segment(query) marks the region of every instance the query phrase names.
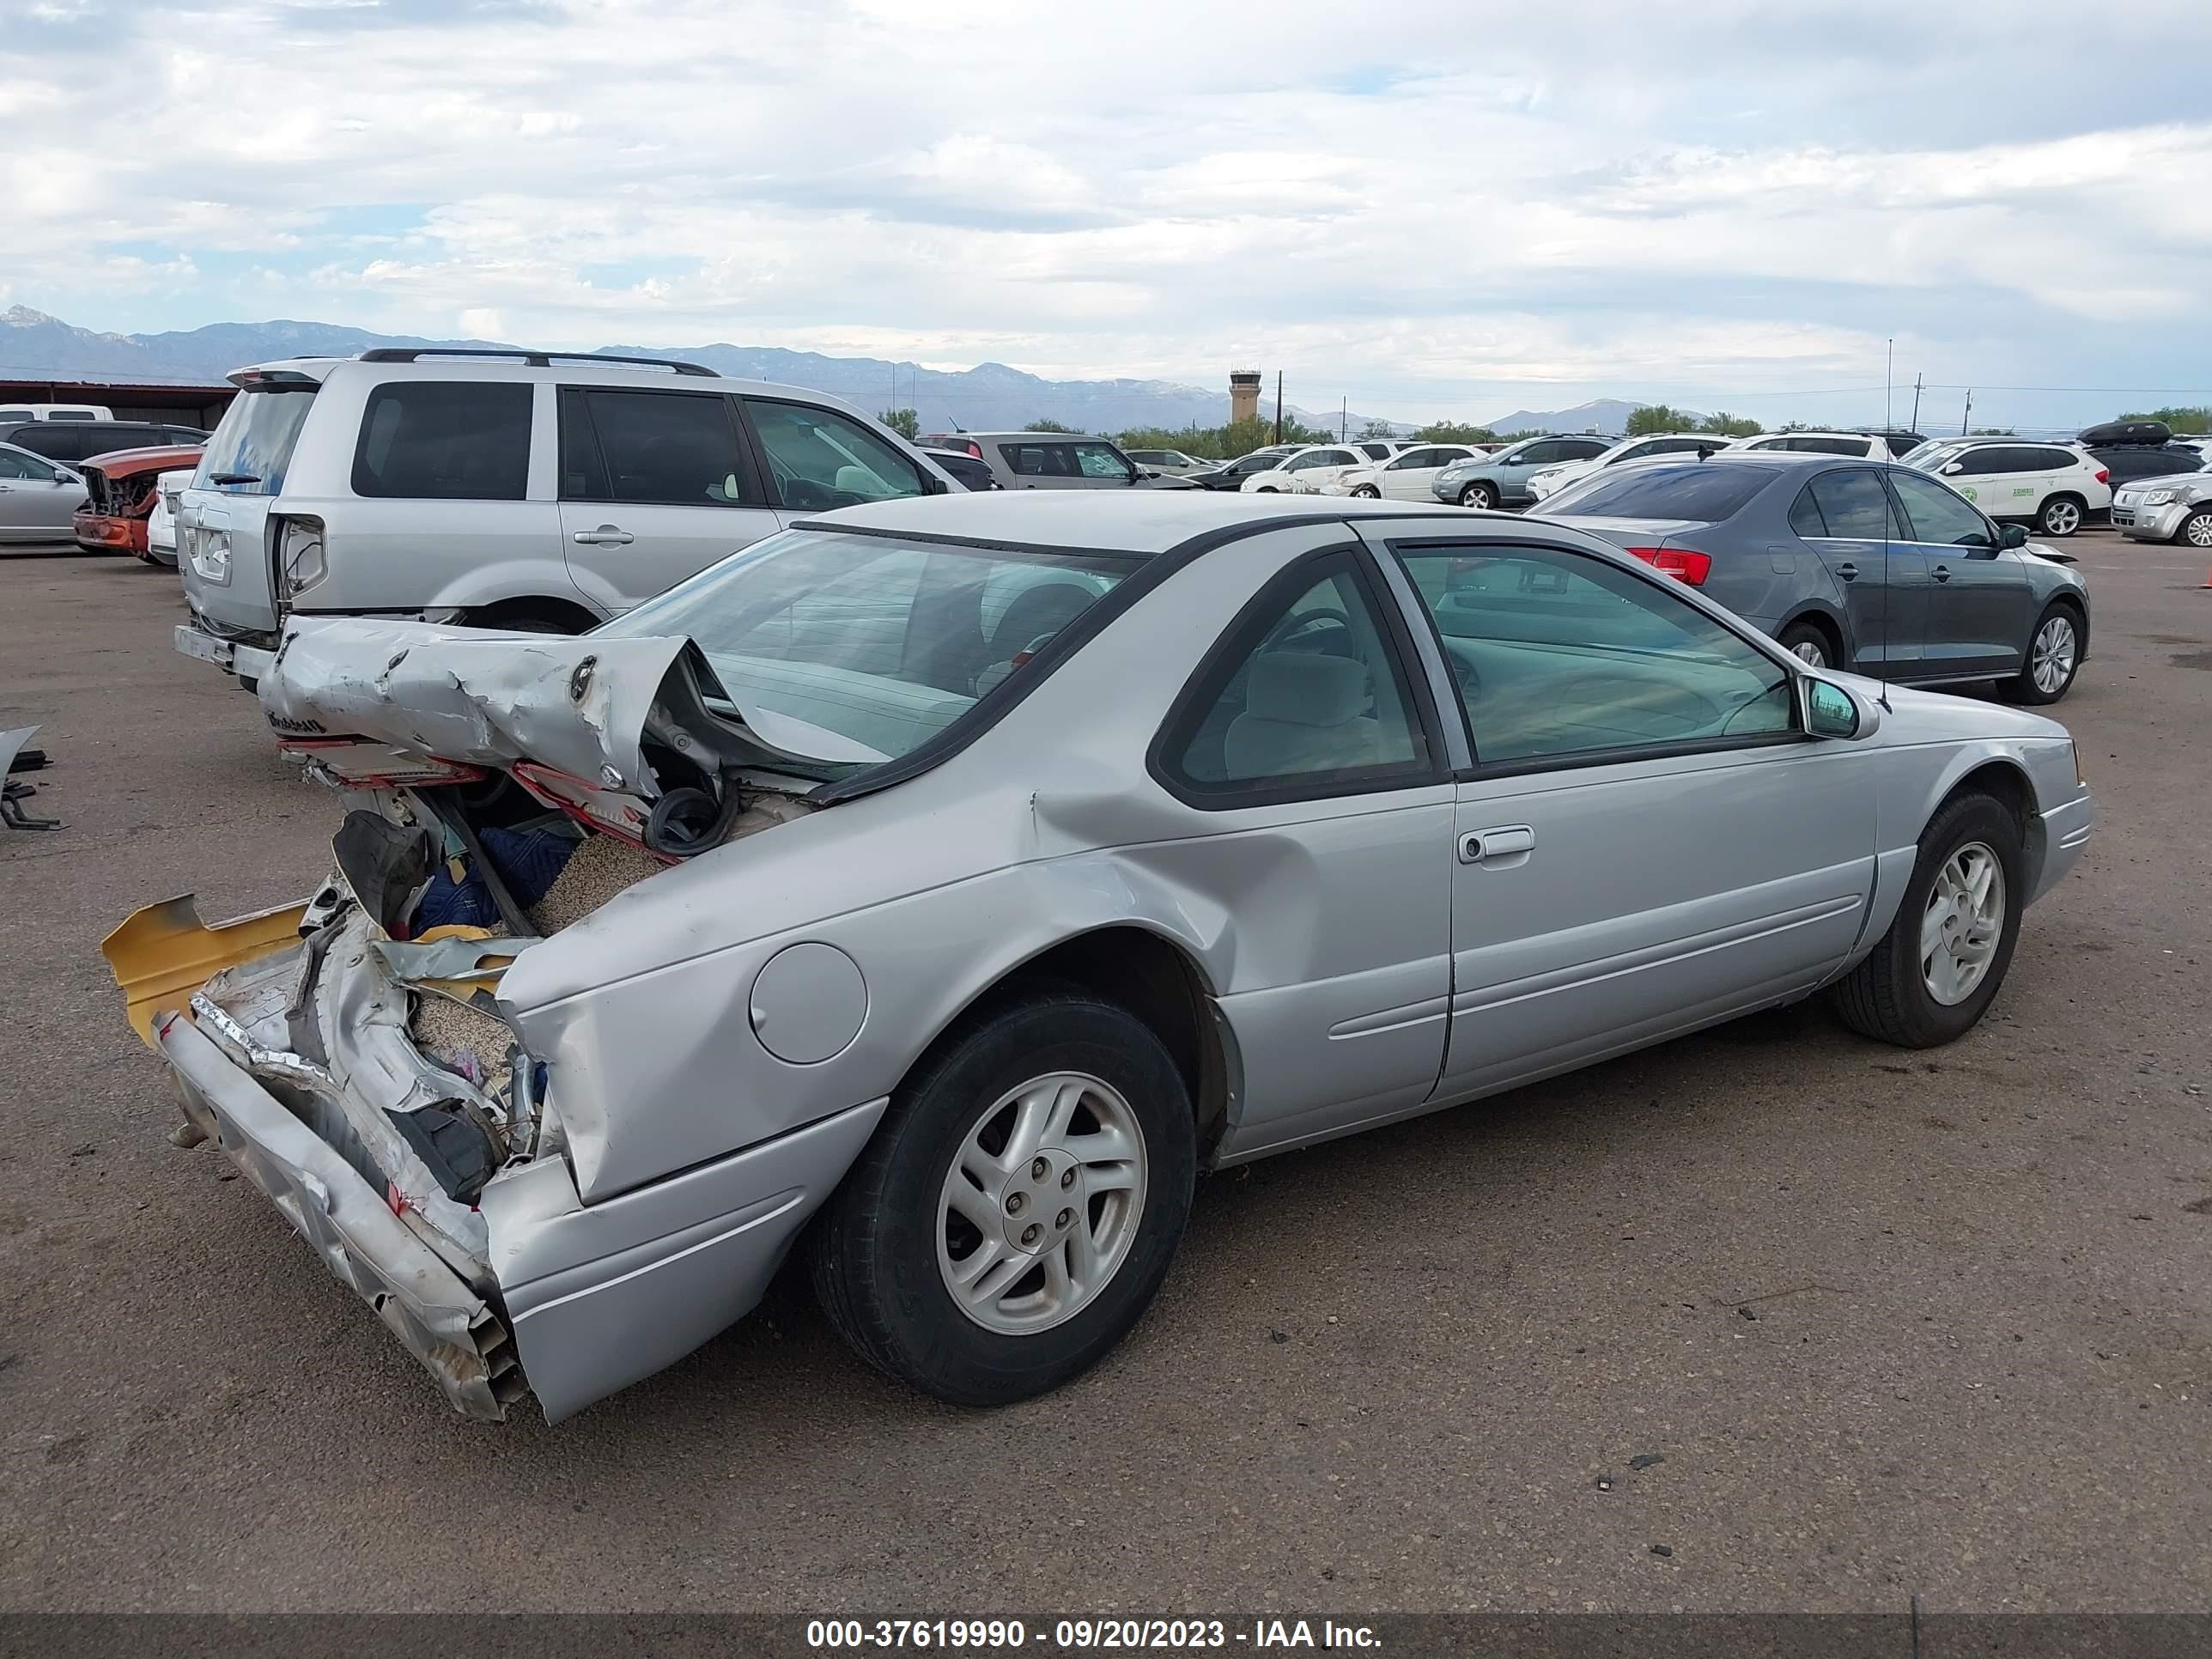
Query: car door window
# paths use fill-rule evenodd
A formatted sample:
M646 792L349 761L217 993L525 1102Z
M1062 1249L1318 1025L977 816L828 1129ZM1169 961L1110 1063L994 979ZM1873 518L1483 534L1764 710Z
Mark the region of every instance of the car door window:
M1394 471L1419 469L1442 465L1441 461L1434 459L1438 452L1428 449L1418 449L1406 452L1389 463L1385 470Z
M1883 540L1905 538L1878 477L1870 470L1846 470L1825 474L1809 483L1805 493L1816 506L1826 532L1830 538Z
M1398 550L1434 622L1468 720L1478 765L1520 770L1550 763L1580 763L1683 744L1718 746L1775 739L1794 733L1794 701L1788 672L1772 658L1659 582L1587 554L1488 543Z
M562 497L568 500L702 507L765 506L742 458L733 407L723 394L570 387L561 392Z
M802 404L747 398L744 404L771 473L770 483L780 506L804 511L824 510L872 501L916 496L927 493L925 475L906 453L878 433L835 410Z
M378 386L369 392L363 411L350 477L354 494L364 497L434 500L521 501L526 494L531 439L532 388L526 384L407 380Z
M52 480L53 466L33 462L27 457L0 450L0 478L20 480Z
M1977 510L1946 486L1910 471L1893 472L1889 477L1909 526L1909 538L1923 544L1969 546L1994 546L1996 540L1987 522Z
M1605 452L1610 446L1602 441L1592 439L1564 440L1555 447L1555 453L1552 459L1558 460L1574 460L1593 459Z
M1079 443L1069 447L1077 469L1081 476L1091 478L1126 481L1130 474L1130 466L1111 446L1100 443Z
M1073 462L1066 446L1053 443L1009 443L1000 447L1009 468L1019 477L1074 477Z
M1197 804L1228 806L1352 793L1433 780L1437 775L1396 649L1352 555L1340 551L1301 565L1268 586L1229 629L1170 714L1156 750L1158 774L1170 790Z
M1979 476L2013 470L2008 463L2009 452L1993 447L1984 447L1966 452L1956 458L1957 472L1948 476Z

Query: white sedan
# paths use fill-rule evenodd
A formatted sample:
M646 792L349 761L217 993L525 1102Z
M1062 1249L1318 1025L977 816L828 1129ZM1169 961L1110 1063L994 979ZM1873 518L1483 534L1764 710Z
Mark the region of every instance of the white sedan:
M1428 502L1431 499L1431 485L1437 474L1452 463L1477 458L1483 452L1467 445L1411 446L1389 459L1345 469L1321 487L1323 494L1370 499L1390 499Z
M1664 456L1711 452L1728 446L1729 439L1713 434L1667 434L1644 435L1628 439L1590 459L1559 464L1536 471L1528 480L1528 490L1540 501L1567 484L1600 469L1619 464L1660 458Z

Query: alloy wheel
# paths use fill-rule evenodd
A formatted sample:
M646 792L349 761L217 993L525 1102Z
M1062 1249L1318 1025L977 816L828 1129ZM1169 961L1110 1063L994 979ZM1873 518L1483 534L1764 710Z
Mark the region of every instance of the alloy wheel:
M991 1104L971 1127L942 1184L937 1228L939 1273L956 1305L973 1322L1001 1334L1024 1335L1060 1324L1093 1302L1130 1253L1146 1200L1148 1160L1143 1130L1127 1101L1111 1085L1085 1073L1055 1073L1025 1081Z
M2198 513L2188 520L2184 526L2184 533L2191 545L2200 548L2212 549L2212 512Z
M2043 519L2045 533L2056 536L2068 536L2078 530L2082 520L2081 509L2069 500L2051 501L2044 509Z
M1799 659L1814 668L1825 668L1829 665L1823 645L1816 640L1802 640L1791 648L1791 653Z
M1972 995L1985 977L2004 931L2006 894L2004 870L1992 848L1978 840L1959 848L1939 870L1922 921L1919 951L1923 985L1935 1001L1948 1007L1956 1006Z
M2030 674L2038 690L2046 696L2054 696L2066 685L2075 670L2077 648L2075 630L2070 618L2063 615L2052 615L2038 631L2031 649Z

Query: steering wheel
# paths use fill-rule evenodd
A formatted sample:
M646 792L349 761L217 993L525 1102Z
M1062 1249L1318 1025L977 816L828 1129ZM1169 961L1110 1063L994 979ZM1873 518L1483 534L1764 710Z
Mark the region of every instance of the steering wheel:
M1322 625L1334 625L1349 635L1351 626L1348 613L1335 606L1322 606L1309 611L1287 614L1268 634L1260 648L1265 650L1280 647L1304 635L1316 631Z

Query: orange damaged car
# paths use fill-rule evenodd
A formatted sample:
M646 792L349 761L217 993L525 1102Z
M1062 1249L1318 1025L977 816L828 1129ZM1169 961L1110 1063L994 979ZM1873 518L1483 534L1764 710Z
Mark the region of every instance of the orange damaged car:
M74 537L79 550L93 552L125 552L153 562L148 539L149 520L159 499L158 479L163 472L197 465L203 452L200 446L167 446L118 450L93 456L79 465L87 489L87 501L74 515Z

